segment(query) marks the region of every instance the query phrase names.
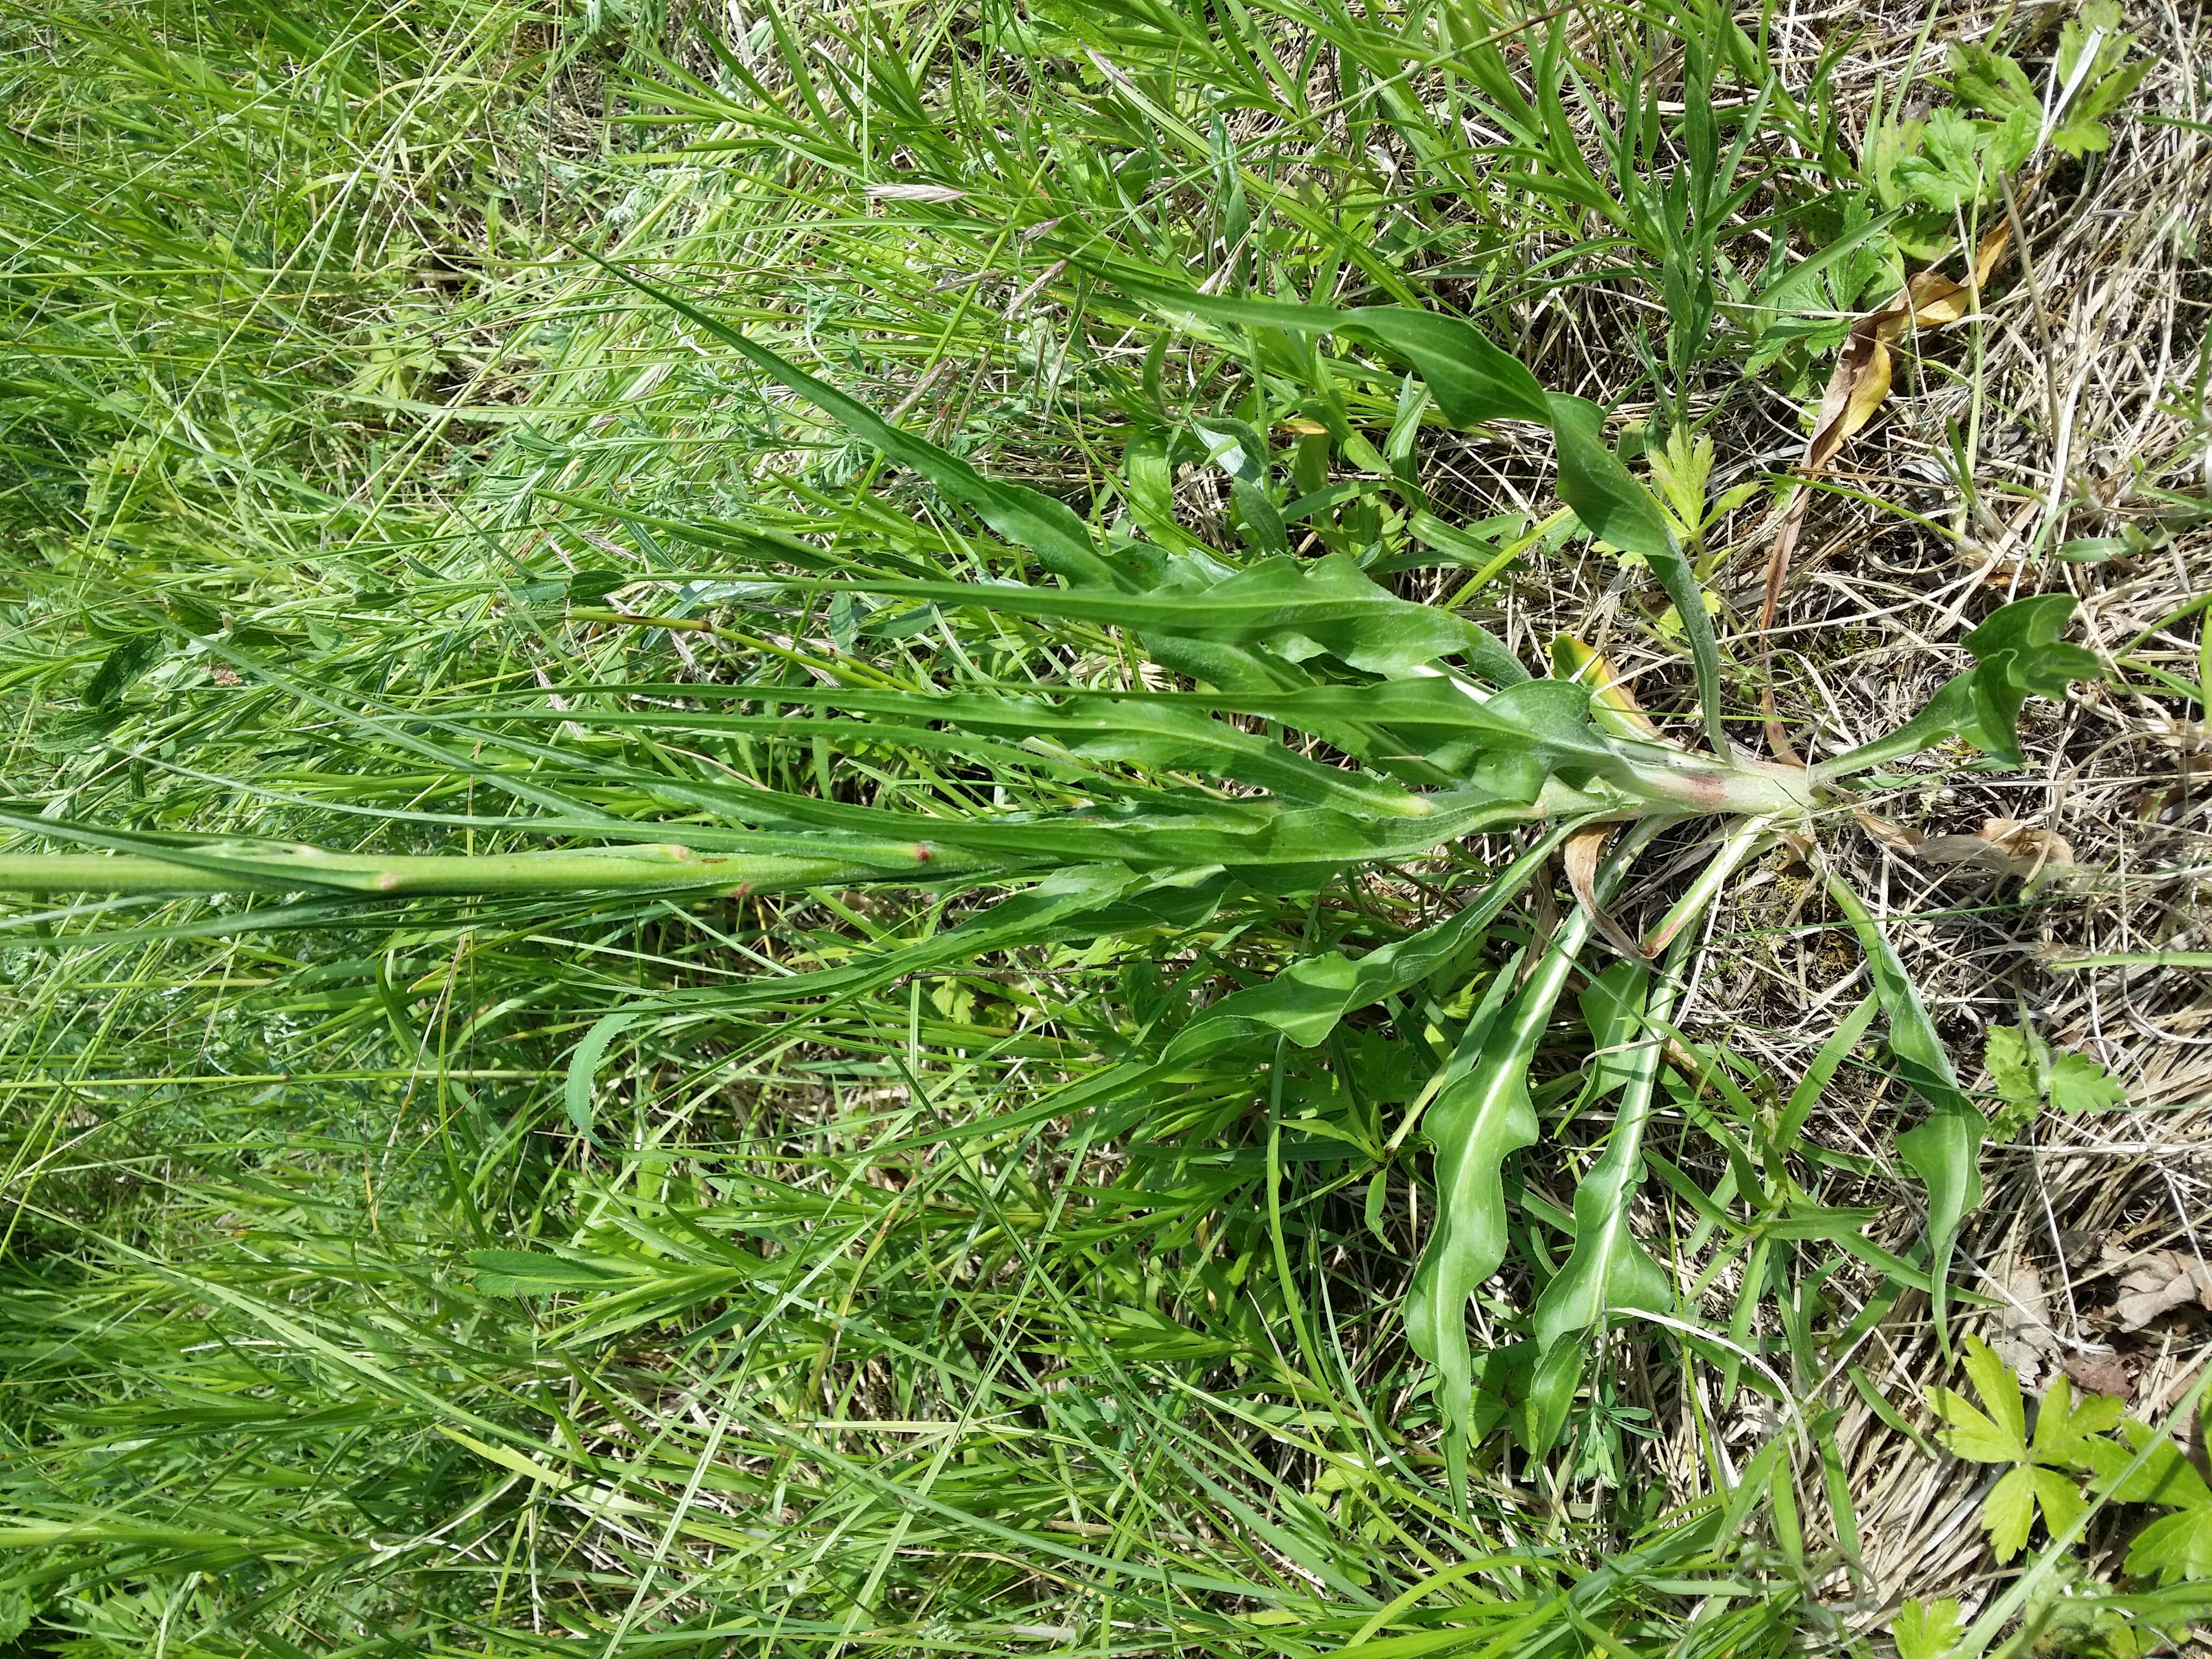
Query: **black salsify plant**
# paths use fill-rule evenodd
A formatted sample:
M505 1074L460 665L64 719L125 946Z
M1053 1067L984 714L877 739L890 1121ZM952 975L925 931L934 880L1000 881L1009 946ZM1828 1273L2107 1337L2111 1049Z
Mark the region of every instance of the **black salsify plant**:
M819 574L758 580L1059 623L1106 624L1187 690L1102 690L969 680L960 690L742 687L758 714L563 711L560 720L791 733L962 756L1038 755L1091 781L1091 803L1056 812L994 811L949 799L926 813L593 765L716 826L659 827L591 810L518 768L481 774L535 811L501 822L570 844L563 849L464 856L342 854L302 846L132 834L0 811L16 830L100 851L0 854L0 890L188 893L245 890L362 896L721 892L845 885L1016 890L927 942L759 988L762 1000L849 995L913 973L1027 945L1196 927L1251 895L1314 895L1378 862L1423 860L1464 837L1527 827L1526 848L1450 919L1356 957L1322 951L1210 1004L1167 1039L1024 1109L1036 1121L1095 1112L1101 1136L1135 1127L1155 1089L1225 1065L1251 1070L1324 1042L1348 1016L1436 981L1463 989L1493 921L1564 849L1577 903L1562 923L1488 976L1456 1039L1411 1109L1433 1151L1437 1210L1403 1312L1413 1346L1437 1368L1451 1463L1500 1421L1539 1451L1562 1430L1593 1339L1613 1314L1645 1316L1728 1363L1744 1351L1679 1317L1676 1283L1632 1233L1628 1216L1692 925L1746 860L1852 799L1850 778L1955 738L2014 766L2021 705L2100 672L2093 653L2059 642L2073 600L2042 595L1998 609L1964 641L1974 661L1897 732L1807 770L1739 757L1722 729L1719 655L1703 597L1663 514L1604 441L1595 404L1552 392L1465 320L1398 307L1334 309L1120 282L1153 315L1227 339L1241 330L1314 366L1304 413L1357 462L1376 453L1352 428L1314 343L1330 335L1368 343L1409 364L1451 425L1529 421L1554 436L1559 494L1589 533L1644 558L1671 598L1693 658L1708 754L1668 742L1625 703L1567 676L1535 678L1491 634L1451 611L1395 597L1347 556L1271 554L1237 569L1204 551L1098 536L1062 501L999 480L890 423L682 298L617 273L967 511L1060 584L840 579L810 543L720 527L706 543ZM1505 1160L1540 1138L1527 1078L1540 1040L1594 935L1620 957L1584 997L1617 1098L1610 1135L1573 1197L1571 1251L1529 1310L1528 1338L1476 1357L1467 1332L1469 1300L1507 1255ZM1797 1119L1879 1011L1896 1068L1929 1107L1895 1151L1926 1188L1926 1255L1912 1264L1843 1232L1827 1235L1930 1296L1940 1335L1960 1219L1978 1203L1982 1115L1961 1091L1925 1012L1865 905L1832 874L1828 884L1869 958L1874 990L1791 1099ZM1668 825L1717 818L1716 851L1652 934L1657 964L1602 909L1637 850ZM392 743L450 763L458 751L425 732L543 759L558 752L507 727L421 717L368 724ZM572 1054L567 1101L580 1127L590 1123L592 1072L625 1024L696 994L679 991L630 1004L601 1018ZM1331 763L1223 718L1239 714L1328 745L1347 763ZM213 640L216 653L283 684L252 653ZM1236 785L1235 793L1162 781L1178 773ZM743 987L713 993L718 1010L745 1006ZM1562 666L1593 665L1570 641Z

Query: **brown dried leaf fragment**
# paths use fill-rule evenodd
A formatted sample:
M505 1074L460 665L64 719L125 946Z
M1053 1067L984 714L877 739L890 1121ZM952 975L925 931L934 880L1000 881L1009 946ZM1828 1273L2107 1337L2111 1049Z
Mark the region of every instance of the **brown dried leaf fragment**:
M1568 838L1560 854L1570 887L1602 937L1627 960L1638 962L1649 961L1650 954L1602 908L1595 887L1599 862L1615 826L1600 823L1584 828Z
M2015 876L2032 884L2047 876L2071 871L2076 866L2074 848L2065 838L2027 822L2006 818L1985 819L1978 835L1951 835L1924 839L1910 848L1911 855L1924 863L1949 866L1967 866L2000 876Z
M1891 346L1911 327L1936 327L1963 318L2009 246L2009 223L1990 231L1978 246L1971 282L1961 285L1930 270L1914 274L1887 308L1861 318L1854 324L1828 382L1770 556L1759 627L1762 636L1773 625L1783 585L1811 497L1807 485L1824 472L1848 440L1865 426L1890 392L1893 376ZM1768 742L1775 758L1795 764L1798 760L1774 709L1770 677L1761 693Z
M2124 1401L2133 1400L2134 1379L2118 1354L2101 1351L2069 1353L2063 1361L2062 1368L2076 1386L2087 1392L2118 1397Z
M2169 1249L2148 1251L2133 1259L2118 1279L2118 1296L2112 1310L2113 1318L2123 1330L2139 1330L2167 1313L2193 1305L2212 1310L2212 1269L2191 1254Z

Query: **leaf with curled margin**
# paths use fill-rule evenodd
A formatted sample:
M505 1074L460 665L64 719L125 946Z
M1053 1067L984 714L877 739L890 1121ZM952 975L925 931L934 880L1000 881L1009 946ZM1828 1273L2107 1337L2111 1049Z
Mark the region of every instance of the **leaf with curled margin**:
M1505 970L1492 983L1455 1048L1422 1127L1434 1152L1438 1214L1404 1304L1408 1337L1417 1352L1440 1369L1439 1407L1457 1436L1465 1437L1472 1413L1472 1353L1466 1329L1466 1306L1475 1291L1503 1263L1508 1245L1502 1165L1507 1155L1534 1143L1540 1130L1526 1080L1534 1052L1589 929L1588 913L1578 910L1564 925L1507 1007L1516 974Z
M1574 396L1546 392L1526 368L1464 319L1401 307L1338 308L1201 293L1102 272L1130 296L1156 309L1185 313L1211 324L1346 333L1374 340L1413 363L1448 422L1461 427L1506 418L1531 420L1551 428L1556 438L1559 495L1591 534L1645 559L1676 608L1692 653L1706 732L1717 752L1727 753L1721 719L1718 649L1701 589L1662 509L1602 440L1603 413L1595 404Z
M1890 733L1815 769L1822 779L1839 777L1918 752L1949 738L1963 738L2006 766L2021 766L2016 726L2021 708L2030 696L2061 701L2070 681L2100 678L2103 665L2094 652L2060 641L2076 605L2071 594L2050 592L2003 605L1966 636L1964 642L1976 665L1947 682L1913 719Z
M1897 1152L1927 1188L1932 1315L1940 1344L1948 1352L1948 1270L1964 1216L1978 1206L1983 1194L1978 1161L1988 1124L1958 1084L1946 1050L1901 963L1877 921L1853 889L1832 874L1827 887L1850 924L1869 963L1875 994L1888 1022L1888 1044L1898 1073L1933 1108L1926 1121L1896 1138Z
M1592 1328L1613 1310L1672 1311L1675 1285L1629 1231L1628 1208L1644 1173L1640 1146L1650 1115L1662 1046L1656 1030L1644 1030L1644 1013L1662 1021L1671 1015L1675 993L1671 977L1649 990L1650 975L1640 963L1625 963L1607 970L1616 1001L1633 1010L1638 1040L1625 1054L1610 1057L1626 1073L1625 1090L1604 1152L1582 1178L1573 1199L1574 1243L1567 1261L1539 1297L1533 1316L1534 1334L1543 1352Z

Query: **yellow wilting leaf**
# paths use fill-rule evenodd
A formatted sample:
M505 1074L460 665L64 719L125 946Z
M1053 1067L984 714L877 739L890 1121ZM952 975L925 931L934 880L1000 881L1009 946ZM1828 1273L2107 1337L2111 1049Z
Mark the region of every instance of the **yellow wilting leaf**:
M1770 558L1759 628L1762 638L1773 622L1788 565L1810 500L1807 485L1823 473L1850 438L1864 428L1888 395L1893 381L1891 347L1910 327L1937 327L1962 319L2008 247L2010 226L2002 224L1984 236L1976 250L1972 282L1960 284L1930 270L1914 274L1888 307L1856 321L1828 381ZM1775 714L1771 684L1761 693L1769 744L1777 759L1794 763L1797 759Z
M1641 709L1633 695L1608 659L1575 636L1563 633L1554 636L1551 653L1557 674L1587 687L1591 693L1592 718L1604 729L1615 735L1658 743L1674 744Z

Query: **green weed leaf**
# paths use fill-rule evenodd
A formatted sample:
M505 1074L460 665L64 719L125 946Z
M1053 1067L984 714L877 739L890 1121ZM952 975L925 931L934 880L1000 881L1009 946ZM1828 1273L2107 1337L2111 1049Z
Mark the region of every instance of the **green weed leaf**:
M1942 1598L1924 1603L1917 1599L1907 1599L1891 1623L1891 1634L1899 1659L1944 1659L1964 1633L1956 1598Z
M1984 1035L1984 1063L1994 1087L2008 1108L1996 1118L1995 1130L2002 1139L2039 1109L2044 1100L2042 1069L2033 1051L2041 1045L2032 1033L2021 1028L1992 1024Z
M2019 106L1997 121L1976 121L1949 108L1937 110L1929 117L1920 152L1896 161L1893 176L1908 196L1926 206L1947 213L1977 205L1995 191L1998 179L2017 168L2033 150L2039 127L2034 109Z
M2088 1434L2069 1437L2062 1449L2065 1463L2092 1474L2094 1489L2112 1502L2154 1504L2173 1511L2150 1522L2137 1534L2130 1549L2126 1567L2131 1574L2167 1584L2179 1580L2212 1580L2212 1486L2167 1432L2132 1419L2119 1424L2119 1440ZM2119 1401L2107 1401L2107 1415L2118 1415Z
M1510 1154L1534 1143L1540 1131L1526 1080L1536 1048L1591 926L1588 912L1578 908L1545 948L1545 954L1515 993L1516 967L1504 969L1486 993L1444 1069L1444 1078L1422 1127L1435 1152L1437 1216L1407 1295L1405 1315L1409 1339L1417 1352L1440 1370L1439 1401L1446 1419L1461 1436L1468 1431L1472 1403L1472 1360L1466 1328L1467 1303L1504 1260L1507 1240L1502 1165Z
M1961 1344L1963 1363L1981 1410L1953 1390L1938 1387L1928 1391L1929 1402L1942 1427L1938 1438L1956 1455L1979 1462L2013 1465L1984 1500L1981 1518L1999 1561L2008 1560L2023 1547L2038 1510L2053 1538L2063 1535L2086 1508L2074 1470L2103 1469L2114 1482L2127 1462L2127 1454L2104 1436L2121 1419L2122 1401L2094 1394L2076 1404L2069 1378L2057 1376L2039 1403L2033 1438L2027 1431L2024 1399L2017 1380L1997 1354L1972 1335Z
M1982 1062L1989 1070L1989 1081L2004 1103L1990 1123L1990 1133L2006 1142L2028 1126L2046 1104L2060 1113L2093 1113L2127 1103L2129 1088L2088 1056L2054 1052L2030 1026L1991 1026L1982 1042Z
M2212 1490L2199 1470L2169 1437L2131 1419L2120 1425L2121 1441L2084 1439L2069 1449L2073 1463L2094 1474L2100 1487L2114 1501L2187 1509L2212 1509ZM2148 1447L2148 1456L2130 1474L2129 1468Z
M2126 1565L2130 1575L2168 1583L2181 1580L2212 1580L2212 1507L2191 1507L2179 1510L2152 1522L2138 1534L2130 1547Z
M1554 393L1549 399L1557 442L1559 494L1593 536L1644 558L1675 608L1692 652L1706 732L1717 752L1729 752L1720 714L1720 666L1717 646L1704 592L1662 508L1601 439L1602 414L1596 405L1579 398Z
M1544 837L1492 880L1479 899L1449 920L1412 937L1381 947L1353 961L1334 951L1297 963L1263 983L1230 994L1197 1017L1168 1045L1159 1063L1169 1071L1281 1036L1302 1048L1313 1048L1327 1039L1346 1014L1417 986L1467 956L1479 944L1486 929L1547 859L1565 830Z
M564 1081L564 1105L570 1124L580 1132L589 1133L594 1119L593 1082L596 1070L611 1042L638 1017L635 1011L626 1009L613 1012L596 1021L572 1053Z
M1999 1563L2008 1561L2024 1548L2035 1516L2037 1494L2037 1471L2025 1465L2010 1469L1984 1499L1981 1514L1982 1524L1990 1534L1993 1552Z
M2108 150L2112 136L2104 118L2116 110L2153 65L2150 58L2124 64L2135 38L2120 28L2121 9L2116 0L2089 0L2076 18L2062 26L2054 68L2057 87L2075 87L2058 128L2050 137L2053 148L2075 159Z
M988 479L960 458L890 423L866 406L800 368L678 295L659 289L604 260L596 261L621 280L674 311L789 389L799 393L896 464L918 472L951 499L969 508L1006 540L1035 553L1046 568L1074 586L1110 588L1128 585L1127 578L1099 554L1087 527L1066 505L1035 489Z
M1464 319L1401 307L1340 308L1227 295L1212 295L1116 273L1101 272L1102 278L1158 311L1186 313L1218 327L1239 326L1346 334L1380 343L1406 359L1421 376L1446 420L1455 426L1473 426L1499 419L1517 418L1549 425L1553 417L1544 390L1526 368Z
M1526 1085L1521 1033L1530 1027L1540 1031L1565 974L1533 976L1509 1018L1500 1018L1516 976L1511 964L1493 979L1447 1066L1454 1075L1431 1105L1422 1128L1434 1152L1438 1213L1407 1295L1404 1316L1412 1346L1440 1370L1439 1404L1447 1421L1462 1437L1468 1431L1472 1395L1472 1357L1465 1325L1468 1300L1504 1261L1506 1248L1505 1204L1501 1167L1508 1154L1534 1143L1540 1131Z
M2000 1140L2008 1140L2031 1122L2045 1104L2069 1115L2124 1103L2127 1089L2094 1060L2077 1054L2055 1054L2030 1027L1991 1025L1984 1036L1984 1063L1993 1087L2003 1103L1992 1121L1991 1133Z
M1718 752L1727 752L1720 716L1718 649L1702 592L1663 509L1602 441L1603 411L1580 398L1545 392L1526 368L1466 322L1443 315L1394 307L1334 308L1197 293L1119 276L1109 277L1132 296L1163 312L1187 313L1214 325L1350 333L1376 340L1413 362L1448 422L1462 426L1504 418L1528 419L1551 426L1558 441L1559 493L1592 535L1646 559L1681 617L1693 659L1707 734Z
M1595 1000L1607 1029L1600 1032L1593 1018L1593 1034L1603 1047L1632 1041L1636 1046L1611 1060L1624 1073L1623 1095L1606 1148L1579 1182L1573 1200L1574 1242L1567 1261L1540 1296L1533 1313L1533 1330L1540 1349L1547 1354L1557 1344L1598 1325L1610 1311L1671 1312L1675 1302L1674 1282L1634 1237L1628 1224L1632 1200L1644 1177L1641 1142L1650 1116L1661 1046L1644 1017L1649 972L1640 963L1621 963L1601 975L1584 1006ZM1650 994L1650 1020L1664 1020L1673 1010L1672 982L1664 981Z
M2085 1055L2069 1053L2058 1055L2052 1063L2049 1082L2049 1098L2055 1108L2069 1115L2103 1109L2126 1103L2127 1088L2108 1073L2102 1066Z
M2022 766L2016 726L2021 708L2030 696L2062 700L2070 682L2100 677L2103 666L2094 652L2060 641L2076 603L2071 595L2058 593L2036 596L2001 607L1963 641L1976 665L1946 683L1918 714L1896 731L1817 769L1822 778L1838 777L1914 754L1953 737L1966 740L2008 767Z
M477 1287L487 1294L522 1297L602 1291L623 1281L622 1274L595 1264L543 1252L510 1249L471 1251L465 1259L474 1272Z
M2039 1462L2068 1465L2081 1447L2098 1436L2107 1434L2122 1421L2125 1404L2117 1397L2092 1394L2075 1402L2070 1379L2063 1371L2054 1376L2039 1405L2030 1450Z
M1832 876L1827 887L1852 927L1868 961L1876 997L1888 1022L1888 1043L1897 1072L1933 1108L1924 1122L1897 1138L1898 1154L1922 1181L1928 1195L1932 1310L1941 1340L1946 1328L1948 1268L1963 1217L1980 1205L1982 1190L1978 1161L1988 1125L1959 1086L1945 1048L1901 963L1875 918L1850 887Z
M1979 42L1954 42L1950 52L1954 95L1961 101L1991 116L2002 118L2016 110L2033 110L2039 115L2042 102L2025 70L2010 57L1994 52Z
M2018 1382L2002 1360L1978 1338L1968 1336L1962 1344L1962 1363L1995 1438L1990 1442L1977 1431L1970 1431L1969 1443L1952 1444L1958 1455L1984 1462L2025 1461L2029 1457L2024 1400Z
M1152 641L1164 638L1267 647L1291 661L1328 654L1364 672L1392 677L1447 656L1458 655L1494 684L1514 684L1531 676L1486 629L1441 609L1398 599L1376 584L1349 557L1333 553L1314 560L1273 556L1215 581L1185 565L1176 571L1185 580L1143 591L1038 587L1013 583L972 583L895 580L846 584L853 591L933 602L941 606L970 605L1010 615L1127 627Z
M83 692L83 702L93 710L112 709L133 684L162 659L167 651L167 641L158 631L134 635L115 647L103 660Z

